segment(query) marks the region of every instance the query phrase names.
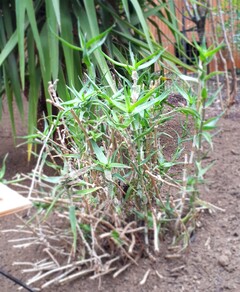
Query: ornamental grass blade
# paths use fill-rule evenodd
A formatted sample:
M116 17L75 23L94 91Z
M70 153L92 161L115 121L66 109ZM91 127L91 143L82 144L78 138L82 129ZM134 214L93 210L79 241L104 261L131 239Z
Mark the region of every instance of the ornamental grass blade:
M26 7L25 9L26 1L24 0L20 1L15 1L16 7L16 16L17 28L18 42L19 62L20 72L20 76L21 80L22 88L24 91L25 85L25 55L24 42L25 22L25 15Z
M9 85L8 78L7 79L6 74L5 65L3 68L3 80L4 80L6 96L7 96L8 110L9 112L11 125L13 137L15 142L16 131L15 124L15 123L13 107L12 102L13 104L13 96L12 91Z
M84 0L84 4L86 11L88 21L91 33L91 36L87 37L93 38L99 35L100 33L96 12L95 5L93 0ZM101 53L101 52L100 48L95 50L94 55L96 59L98 67L104 78L107 82L107 83L110 87L112 92L116 92L116 88L115 83L113 79L106 61L104 57Z
M59 64L59 42L57 38L53 36L51 30L53 31L55 35L58 35L58 30L59 24L57 20L56 16L61 16L57 14L60 11L55 11L54 7L53 6L53 2L57 2L59 1L46 1L46 8L47 24L48 44L50 49L49 50L49 54L52 79L55 80L58 78ZM58 10L59 8L59 2L58 4L54 3L58 6ZM60 18L59 21L60 23Z
M9 39L5 45L1 50L0 57L0 65L1 67L3 63L15 47L16 46L18 42L18 38L17 31L15 31ZM0 30L3 30L4 27L0 17Z
M40 36L40 40L43 54L45 62L45 66L44 75L43 72L43 67L40 63L40 66L42 74L42 79L44 87L44 93L46 98L47 96L48 98L49 94L48 90L49 82L51 79L51 64L50 55L48 33L48 27L47 22L45 22L41 30ZM50 117L52 114L52 106L50 103L46 103L47 111L47 113Z
M129 3L128 0L122 0L123 7L126 14L127 19L130 23L131 22L130 13L129 7Z
M24 114L23 103L22 99L20 82L18 72L18 68L17 61L14 55L12 53L8 58L8 62L7 62L5 67L7 75L6 73L6 75L8 80L6 82L9 82L9 80L11 85L11 89L13 92L14 97L16 101L16 102L20 115L22 119L24 118ZM13 105L11 104L10 106L12 107ZM6 87L6 83L5 84Z
M87 49L89 48L95 43L99 44L98 40L99 41L101 41L101 45L102 45L108 35L112 30L114 26L113 24L112 26L107 29L103 32L96 36L92 38L86 43L86 47Z
M137 14L142 27L144 33L147 41L148 45L149 48L152 53L154 52L154 48L153 47L152 42L149 31L149 27L144 16L143 10L142 9L139 3L139 1L135 0L131 0L133 6Z
M60 10L60 5L59 0L51 0L52 4L53 10L54 11L58 26L61 32L61 25ZM49 2L48 0L47 2Z
M67 42L71 44L73 44L73 30L74 30L71 17L69 4L68 1L61 1L60 11L61 21L61 37ZM63 50L66 68L67 83L70 85L74 85L76 87L75 81L74 70L74 64L73 51L70 47L62 45Z
M35 13L33 2L30 0L25 0L26 2L26 6L27 14L30 25L34 39L38 52L41 71L41 78L43 82L44 88L44 93L45 97L48 97L48 83L50 79L50 77L49 77L51 73L49 67L50 67L49 60L46 64L45 56L49 55L49 47L47 43L46 45L46 36L45 38L46 31L44 31L44 29L46 30L46 21L44 24L41 31L38 30L37 19L36 21L37 12ZM47 104L48 113L51 115L51 105ZM46 66L48 66L48 70L46 70ZM42 47L45 46L44 48ZM45 48L45 53L44 51Z
M39 66L37 67L35 63L35 57L34 38L32 32L33 31L29 31L27 37L28 59L29 81L29 89L28 110L28 135L31 135L35 133L37 124L37 114L38 102L40 91L41 78L38 78L41 74ZM28 160L29 162L31 158L32 146L32 140L30 137L28 140Z
M45 71L45 61L43 52L42 47L40 36L38 29L37 23L36 16L34 9L33 2L30 0L25 0L26 2L26 8L28 17L33 34L35 40L36 46L38 50L40 61L42 69L42 75L44 75Z
M158 60L162 54L163 54L164 50L157 50L156 52L148 56L140 61L136 63L136 68L139 70L145 69L149 67L158 61Z
M1 54L2 58L2 63L4 60L5 76L4 87L10 86L12 93L15 98L19 113L22 119L24 115L23 106L20 83L18 73L18 69L16 57L12 51L13 47L12 47L15 43L15 37L12 39L13 34L16 36L17 41L17 33L13 33L12 15L10 9L8 5L4 5L4 15L0 15L0 48L4 54ZM13 107L12 103L8 103L9 109L13 113ZM14 125L14 120L10 122L12 122L12 126L13 133L15 132ZM10 44L10 48L6 45L10 43L6 39L12 40ZM10 82L10 85L6 84Z

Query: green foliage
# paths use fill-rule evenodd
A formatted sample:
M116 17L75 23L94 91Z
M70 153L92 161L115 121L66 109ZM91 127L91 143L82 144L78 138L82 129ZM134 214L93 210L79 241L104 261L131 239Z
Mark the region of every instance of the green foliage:
M0 2L0 82L7 96L8 105L13 131L15 135L15 123L12 105L15 98L19 112L23 117L23 94L28 98L28 133L33 134L36 130L38 114L42 115L42 112L38 113L38 103L42 103L40 110L44 107L45 100L49 98L48 87L49 81L58 79L57 91L63 101L67 101L75 96L66 90L65 84L78 90L82 89L85 72L96 85L100 83L108 87L108 93L115 93L117 89L112 74L115 66L118 71L118 62L124 67L128 66L129 40L131 44L131 51L140 60L148 59L155 63L152 54L156 54L159 65L164 66L163 60L190 68L175 57L163 49L161 42L155 42L151 36L147 22L154 14L167 24L178 41L184 36L179 32L175 15L173 1L168 5L164 1L157 6L153 1L118 1L112 2L87 0L85 1L71 0L61 1L28 0L16 1L10 0ZM45 115L52 116L52 105L47 103ZM109 60L114 60L110 69L108 65ZM142 65L135 61L134 68ZM161 62L157 55L159 51L161 55ZM168 15L166 20L164 16L165 11ZM159 30L158 35L164 33ZM145 66L149 65L144 60Z
M169 88L166 90L166 80L151 73L151 60L157 61L156 56L161 59L161 54L157 51L148 58L140 60L132 52L130 56L131 61L128 66L118 61L117 66L122 67L122 75L116 73L113 79L116 90L114 94L109 92L109 87L99 84L88 77L80 90L70 86L69 93L74 97L66 102L56 94L56 83L48 85L52 104L60 110L54 121L47 117L44 131L35 135L34 141L41 141L46 150L39 154L39 165L33 176L33 183L37 182L41 193L34 200L38 209L38 221L43 222L55 215L64 221L61 230L57 229L57 240L54 250L59 249L58 242L63 238L71 239L67 259L67 270L69 266L69 255L77 268L80 258L88 265L91 272L95 271L97 275L117 269L117 267L110 268L111 263L121 260L133 262L139 255L139 250L144 250L147 254L159 252L160 238L173 233L173 243L181 244L183 249L187 247L191 233L195 227L195 219L198 212L208 205L199 199L198 185L204 182L204 178L211 165L202 165L202 144L205 140L213 148L211 130L215 128L218 118L205 119L205 110L213 101L213 97L209 97L206 82L209 77L206 70L206 65L217 49L198 47L200 55L198 77L187 77L177 72ZM167 99L172 91L182 94L185 101L185 106L170 104ZM56 176L46 176L42 171L46 163ZM189 80L183 87L177 82L177 76L183 80ZM193 82L198 84L197 95L191 87ZM41 225L41 236L49 237ZM106 261L101 258L108 254L113 255ZM91 266L97 260L98 264L97 270ZM175 122L175 126L171 130L171 122ZM170 145L165 139L170 140Z

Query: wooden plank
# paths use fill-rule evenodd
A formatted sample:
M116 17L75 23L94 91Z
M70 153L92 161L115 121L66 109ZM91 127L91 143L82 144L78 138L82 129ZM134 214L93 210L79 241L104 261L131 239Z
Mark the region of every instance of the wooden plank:
M29 200L18 193L7 186L1 183L0 184L0 216L2 216L18 212L31 207L33 205L32 204Z

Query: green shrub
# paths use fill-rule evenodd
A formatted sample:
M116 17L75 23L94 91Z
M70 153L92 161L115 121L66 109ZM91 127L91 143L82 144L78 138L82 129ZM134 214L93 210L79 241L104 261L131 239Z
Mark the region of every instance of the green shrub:
M172 235L172 243L179 245L178 256L188 245L191 233L195 228L196 218L200 211L211 206L199 198L198 185L203 182L204 176L209 166L203 168L201 164L202 156L202 144L205 140L212 146L210 130L214 129L217 118L205 120L205 110L215 99L207 95L206 82L211 75L206 75L206 65L216 50L209 50L199 47L200 54L199 67L199 74L197 78L184 76L178 73L173 76L168 90L165 78L157 77L148 68L159 58L160 53L154 54L149 58L137 62L133 56L131 65L117 64L125 69L124 77L118 74L114 80L118 80L116 85L117 91L113 94L109 94L108 87L98 85L88 77L80 90L68 88L74 98L65 102L56 93L56 83L49 83L50 103L57 107L59 111L58 115L45 122L45 130L31 138L42 145L36 167L32 175L32 184L29 194L37 208L36 220L32 219L27 225L35 233L34 242L29 241L26 245L39 244L46 248L50 256L48 261L49 267L48 271L28 282L34 282L59 271L65 271L42 285L42 289L55 282L63 283L86 274L95 274L90 278L96 278L108 273L114 272L114 278L144 255L152 258L158 255L161 246L160 239ZM174 92L182 95L184 105L171 103L168 98ZM44 171L46 166L52 170L52 176L46 175ZM184 87L180 85L179 79L188 80ZM192 90L194 81L197 86L197 93ZM37 269L42 269L40 261ZM80 272L76 269L85 266ZM125 262L122 268L119 263Z

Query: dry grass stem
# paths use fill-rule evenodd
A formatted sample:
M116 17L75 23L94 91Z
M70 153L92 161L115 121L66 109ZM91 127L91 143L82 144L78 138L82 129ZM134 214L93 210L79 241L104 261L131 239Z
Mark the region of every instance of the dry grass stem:
M162 280L164 277L164 276L160 274L156 269L155 272L158 277L158 278Z
M185 265L181 265L181 266L174 268L170 270L170 273L174 273L184 269L185 267Z
M182 255L180 254L169 254L165 255L165 258L168 259L174 259L172 260L182 258Z
M123 272L129 267L133 264L129 263L127 264L120 269L116 272L113 274L113 278L115 278L121 274Z
M108 269L108 270L103 272L90 277L91 281L92 280L99 278L103 276L111 273L117 269L117 267L115 267Z
M87 269L74 274L72 274L69 276L62 279L60 279L59 283L63 284L71 281L76 279L80 277L91 273L94 272L95 269L93 268L89 268L91 269Z
M145 273L143 278L140 282L139 284L142 285L144 285L146 282L151 271L151 269L148 269L146 273Z

